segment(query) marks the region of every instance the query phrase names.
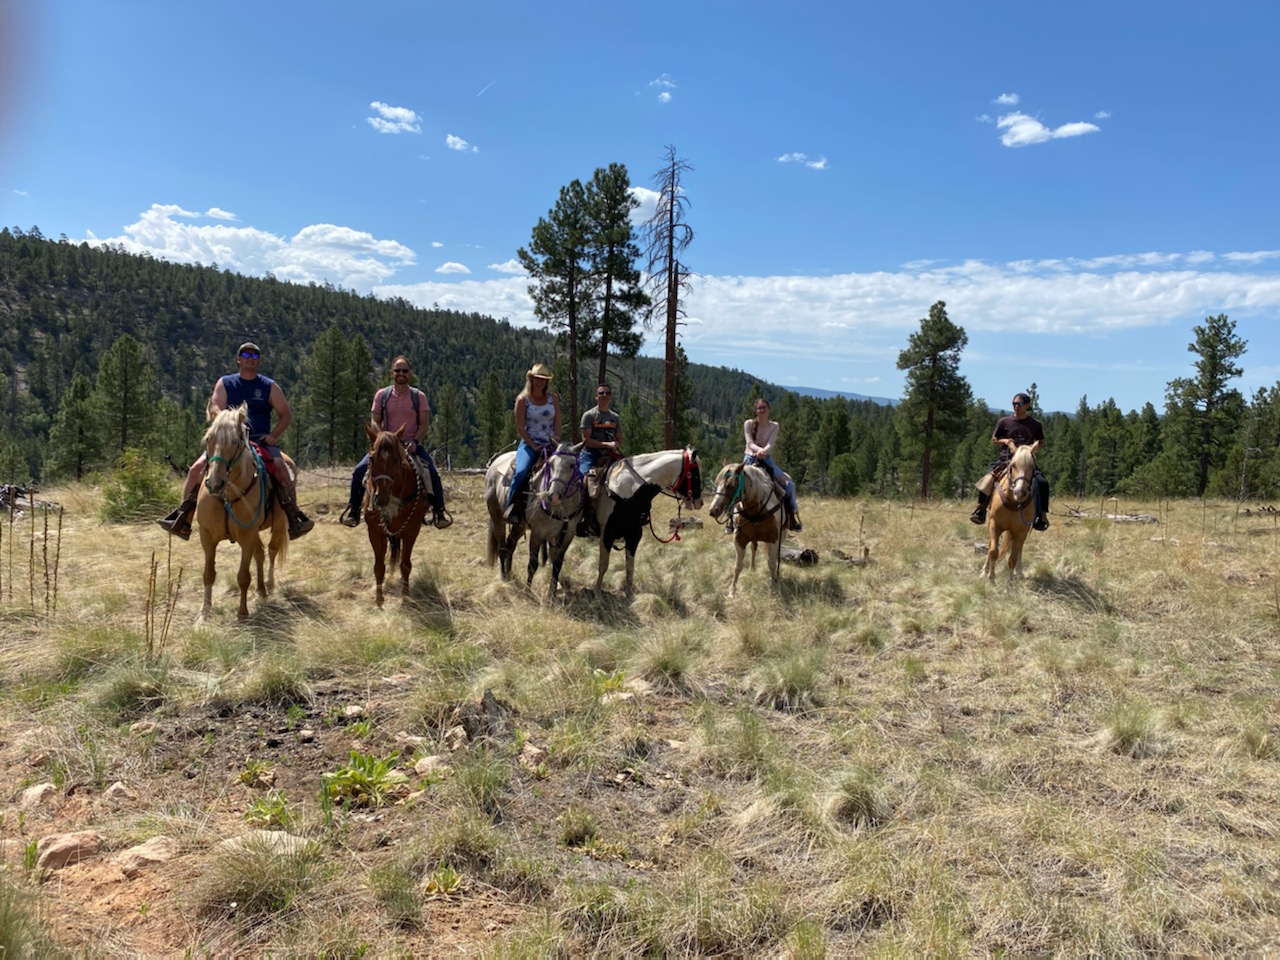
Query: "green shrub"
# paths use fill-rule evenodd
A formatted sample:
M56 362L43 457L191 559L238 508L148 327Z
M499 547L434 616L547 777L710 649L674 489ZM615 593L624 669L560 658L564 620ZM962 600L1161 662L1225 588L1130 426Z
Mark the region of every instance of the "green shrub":
M151 519L164 512L174 499L169 474L165 467L150 459L144 451L130 447L123 452L103 485L102 519L114 522L128 522Z

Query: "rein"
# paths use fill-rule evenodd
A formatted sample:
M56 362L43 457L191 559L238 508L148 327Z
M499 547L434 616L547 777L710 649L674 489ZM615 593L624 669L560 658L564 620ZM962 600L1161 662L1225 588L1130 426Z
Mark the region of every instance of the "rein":
M1034 472L1027 482L1027 495L1020 500L1012 499L1012 488L1013 484L1012 469L1012 462L1010 461L1002 477L995 487L1001 502L1006 509L1016 513L1019 519L1026 527L1031 527L1034 521L1028 521L1023 514L1026 507L1031 504L1034 496ZM1010 492L1006 496L1006 488Z
M760 523L782 510L783 503L776 486L770 477L769 489L760 508L764 513L755 514L744 512L748 509L745 500L746 472L744 467L738 474L738 481L736 489L724 511L726 532L731 532L742 523ZM739 504L742 508L737 517L734 516L734 507ZM772 498L777 500L772 508L766 509Z
M659 536L653 526L651 513L649 519L649 528L652 535L657 542L664 544L681 541L679 534L681 516L684 503L694 499L693 482L693 476L695 465L687 447L682 452L682 468L680 476L671 486L671 493L664 487L660 492L677 500L677 510L676 525L670 537L664 539ZM681 493L681 487L687 487L687 493Z
M224 492L216 495L223 505L227 516L241 529L249 529L259 526L264 515L267 499L267 475L260 455L246 437L240 448L230 460L218 454L208 456L205 469L206 480L210 469L215 462L221 462L226 466L227 476L224 486L231 485L233 489L239 489L232 483L231 470L248 449L254 462L254 476L250 478L250 485L256 480L258 489L258 503L253 516L249 522L243 524L233 511L233 505L245 499L248 495L250 487L246 485L234 498L228 498Z
M411 455L405 452L400 464L402 469L399 475L383 474L374 475L371 470L366 476L365 485L367 502L377 515L379 524L390 538L399 536L409 522L412 515L414 505L423 493L422 480L412 462L407 459ZM392 483L403 478L403 469L406 465L414 480L414 492L406 499L398 499L399 504L392 518L404 516L394 530L389 527L383 509L377 508L375 482L382 480ZM394 496L390 490L387 498Z

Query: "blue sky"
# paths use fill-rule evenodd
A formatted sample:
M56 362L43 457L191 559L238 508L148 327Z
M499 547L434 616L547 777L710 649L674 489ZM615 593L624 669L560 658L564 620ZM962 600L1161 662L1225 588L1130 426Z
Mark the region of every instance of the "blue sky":
M1166 382L1191 371L1192 325L1227 312L1249 345L1239 386L1246 391L1280 382L1280 197L1277 186L1280 3L1248 2L791 4L702 0L666 8L623 2L286 3L59 0L39 4L0 0L0 222L258 274L332 284L533 323L526 282L512 260L564 185L614 161L626 164L642 202L669 143L695 168L685 179L696 278L682 339L692 360L738 367L780 384L897 397L903 383L896 356L937 299L970 336L961 367L977 395L997 405L1033 381L1050 410L1113 398L1125 409L1162 402Z

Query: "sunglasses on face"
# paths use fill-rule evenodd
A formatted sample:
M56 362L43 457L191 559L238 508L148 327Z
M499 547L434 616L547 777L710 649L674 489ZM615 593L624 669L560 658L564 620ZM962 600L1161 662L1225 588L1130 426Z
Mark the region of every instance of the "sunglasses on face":
M1012 407L1021 407L1028 405L1024 402L1020 401L1012 401Z
M240 357L246 359L260 359L260 353L252 351L243 351L240 353Z
M399 374L408 374L412 371L406 368L394 368L392 373Z
M597 392L597 396L607 396L611 395L611 391L607 390L601 390Z

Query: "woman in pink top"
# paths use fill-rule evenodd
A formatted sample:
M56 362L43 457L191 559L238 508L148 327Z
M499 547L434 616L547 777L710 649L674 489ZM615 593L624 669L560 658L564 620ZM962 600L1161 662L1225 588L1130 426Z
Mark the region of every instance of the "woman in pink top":
M759 398L754 406L756 416L744 422L744 436L745 442L744 463L765 466L775 479L784 483L791 511L791 530L801 532L802 526L799 517L795 483L772 459L772 450L779 431L779 424L769 419L770 405L764 398Z

